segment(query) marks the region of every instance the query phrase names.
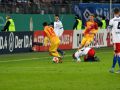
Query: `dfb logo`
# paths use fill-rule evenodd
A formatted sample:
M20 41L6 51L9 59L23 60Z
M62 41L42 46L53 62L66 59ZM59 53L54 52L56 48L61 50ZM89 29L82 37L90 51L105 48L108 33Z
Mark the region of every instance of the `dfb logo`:
M9 36L9 51L12 52L13 52L14 48L14 34L11 32Z

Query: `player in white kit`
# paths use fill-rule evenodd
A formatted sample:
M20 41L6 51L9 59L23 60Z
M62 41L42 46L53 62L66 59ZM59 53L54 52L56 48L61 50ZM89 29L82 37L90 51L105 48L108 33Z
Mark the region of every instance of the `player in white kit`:
M61 21L59 20L59 16L57 15L55 15L54 28L55 33L58 37L62 36L62 35L64 31L63 25Z
M119 68L120 68L120 12L119 8L115 8L114 11L114 18L110 20L109 25L110 28L112 28L112 32L111 30L112 34L113 44L114 50L114 54L112 68L111 67L110 72L114 73L114 69L117 62L118 60ZM120 69L119 70L115 73L120 73Z
M61 37L64 31L63 25L61 21L59 19L59 15L55 15L54 27L54 31L57 36L60 37ZM65 54L62 50L58 48L57 51L63 56Z
M86 48L80 49L73 54L73 58L77 60L77 62L81 62L81 61L80 57L83 56L84 56L84 61L98 61L98 59L99 58L95 57L95 50L93 48L87 47Z

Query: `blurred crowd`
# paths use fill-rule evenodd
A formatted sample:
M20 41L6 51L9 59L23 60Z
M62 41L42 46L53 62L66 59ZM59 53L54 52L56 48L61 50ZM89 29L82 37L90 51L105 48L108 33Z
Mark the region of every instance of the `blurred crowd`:
M64 14L67 13L71 13L71 3L74 2L89 3L89 2L104 3L108 3L111 1L109 0L0 0L0 12L3 13L25 13L23 14L28 13L32 13L30 14L34 13L32 14L36 13L47 14L60 13ZM120 3L120 0L113 0L114 3Z
M1 3L14 3L12 2L17 3L26 3L30 2L35 3L46 3L59 4L67 4L65 3L72 0L0 0Z
M85 3L91 2L95 2L102 3L103 2L104 3L108 3L111 1L109 0L0 0L1 3L6 3L17 2L21 3L19 2L25 3L29 2L40 3L46 3L59 4L67 4L68 3L77 1ZM120 3L120 0L112 0L112 2L116 3Z
M47 13L51 13L61 11L61 13L66 13L64 12L68 11L69 6L70 2L68 5L69 0L0 0L0 12L15 13L40 13L44 14Z

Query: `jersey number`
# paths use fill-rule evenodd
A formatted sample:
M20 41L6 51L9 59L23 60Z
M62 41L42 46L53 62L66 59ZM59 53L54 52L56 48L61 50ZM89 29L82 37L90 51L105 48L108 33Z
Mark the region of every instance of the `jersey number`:
M117 30L118 29L120 29L120 22L118 22Z

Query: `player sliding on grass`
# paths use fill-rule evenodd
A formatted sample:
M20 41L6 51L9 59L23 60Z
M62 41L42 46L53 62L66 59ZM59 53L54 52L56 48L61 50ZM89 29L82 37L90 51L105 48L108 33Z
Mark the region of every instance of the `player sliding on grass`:
M61 57L57 51L58 48L60 44L59 36L58 38L55 33L53 28L50 26L48 26L47 22L45 22L43 23L44 31L44 46L45 44L45 47L49 40L51 44L49 50L50 55L51 55L58 58L59 59L57 63L60 62L62 62Z
M114 49L114 55L112 68L110 70L111 73L114 73L114 69L117 62L118 60L119 68L120 68L120 10L117 8L115 8L114 11L114 18L110 20L109 25L109 26L107 27L112 28L112 37ZM120 73L120 69L119 70L115 73Z
M78 50L86 47L90 45L89 44L93 41L95 35L98 31L98 25L94 20L94 16L92 13L89 17L89 19L86 23L86 26L84 31L83 32L84 37L83 37L79 48L78 49Z
M84 49L80 49L76 52L73 54L73 58L77 60L77 62L81 62L81 61L80 57L83 56L84 56L84 61L98 61L100 60L96 57L95 56L95 50L93 48L87 47Z

